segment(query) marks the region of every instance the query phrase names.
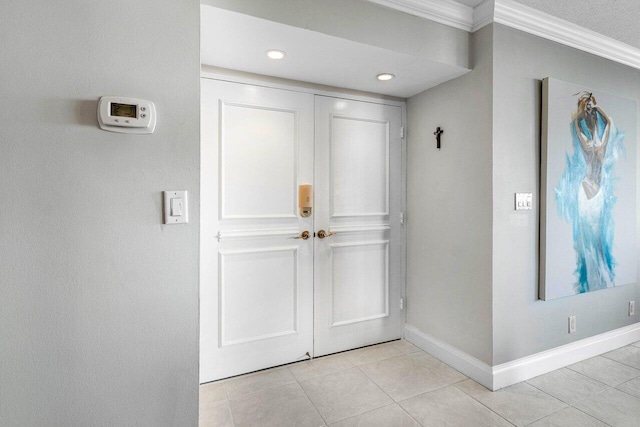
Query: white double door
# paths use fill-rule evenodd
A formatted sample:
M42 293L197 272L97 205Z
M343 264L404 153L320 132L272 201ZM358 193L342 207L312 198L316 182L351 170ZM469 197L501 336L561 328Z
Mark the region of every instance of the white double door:
M402 286L401 175L401 107L342 99L207 79L202 79L201 220L201 323L200 380L205 382L401 337L402 324L400 302ZM298 187L305 184L313 185L314 201L312 214L304 218L299 212ZM309 239L296 238L309 231Z

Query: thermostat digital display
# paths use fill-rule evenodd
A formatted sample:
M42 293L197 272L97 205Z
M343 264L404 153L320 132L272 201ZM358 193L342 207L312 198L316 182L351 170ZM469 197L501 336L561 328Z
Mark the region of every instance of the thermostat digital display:
M109 105L111 105L111 111L110 116L126 117L133 118L137 118L137 105L125 104L117 103L113 102Z
M134 98L105 96L100 98L98 105L98 121L101 129L114 132L144 134L153 133L156 123L156 112L155 105L150 101Z

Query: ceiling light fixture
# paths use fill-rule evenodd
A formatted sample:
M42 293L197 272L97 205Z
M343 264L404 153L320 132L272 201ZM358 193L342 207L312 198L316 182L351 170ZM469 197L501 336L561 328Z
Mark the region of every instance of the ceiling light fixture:
M286 54L286 52L279 50L268 50L266 53L269 58L275 60L280 60L285 58Z
M383 73L377 75L377 79L381 81L387 81L392 79L395 78L395 75L390 73Z

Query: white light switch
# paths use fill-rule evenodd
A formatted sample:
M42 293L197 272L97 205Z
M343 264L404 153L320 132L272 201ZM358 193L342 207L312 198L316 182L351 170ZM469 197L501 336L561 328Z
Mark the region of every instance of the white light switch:
M183 199L181 198L171 198L171 216L182 216L183 208Z
M515 193L515 210L532 210L532 193Z
M164 224L173 224L188 223L188 206L187 191L163 191L164 199Z

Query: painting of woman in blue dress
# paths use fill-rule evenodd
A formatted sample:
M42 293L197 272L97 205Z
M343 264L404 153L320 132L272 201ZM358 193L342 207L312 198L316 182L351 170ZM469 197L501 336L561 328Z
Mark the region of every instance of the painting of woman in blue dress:
M582 92L578 94L577 107L573 113L570 127L574 151L572 155L567 154L565 171L555 192L558 211L573 227L573 244L576 256L575 285L575 293L582 293L614 286L616 262L612 254L614 234L614 224L612 211L616 202L614 191L615 180L614 169L616 161L623 148L624 134L617 130L612 120L598 103L591 92Z

